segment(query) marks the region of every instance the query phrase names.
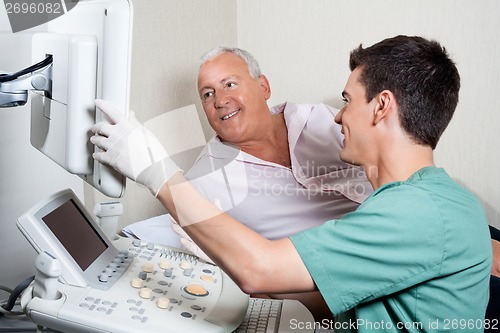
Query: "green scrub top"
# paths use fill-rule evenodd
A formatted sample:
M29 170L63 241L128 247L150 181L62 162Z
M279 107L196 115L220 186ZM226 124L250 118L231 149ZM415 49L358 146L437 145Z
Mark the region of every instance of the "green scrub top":
M485 310L487 305L492 252L488 226L483 207L474 196L451 179L442 168L426 167L413 174L407 181L390 183L379 188L355 211L338 220L329 221L318 227L304 231L290 237L297 250L332 312L337 318L335 328L356 328L358 332L397 332L401 331L418 332L458 331L471 332L483 330ZM354 317L343 323L339 320L342 313L354 309Z

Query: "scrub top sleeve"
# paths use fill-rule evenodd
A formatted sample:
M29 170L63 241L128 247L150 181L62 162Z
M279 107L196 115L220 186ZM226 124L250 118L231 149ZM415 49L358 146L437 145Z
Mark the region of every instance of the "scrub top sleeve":
M298 233L289 237L296 249L309 272L321 294L324 298L330 310L334 314L342 313L348 310L349 306L342 303L340 295L337 292L335 288L335 282L331 278L328 271L325 267L323 261L317 258L323 254L317 252L310 244L314 243L314 240L304 233ZM324 296L328 294L328 298Z

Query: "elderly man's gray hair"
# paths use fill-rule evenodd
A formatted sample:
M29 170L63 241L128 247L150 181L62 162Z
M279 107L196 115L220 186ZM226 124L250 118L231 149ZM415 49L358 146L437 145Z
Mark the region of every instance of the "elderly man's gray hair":
M222 47L216 47L203 55L200 59L201 63L200 68L207 62L220 55L224 53L232 53L238 56L244 60L247 65L248 72L252 78L256 79L260 77L262 73L261 72L260 67L258 63L254 57L248 52L244 50L238 48Z

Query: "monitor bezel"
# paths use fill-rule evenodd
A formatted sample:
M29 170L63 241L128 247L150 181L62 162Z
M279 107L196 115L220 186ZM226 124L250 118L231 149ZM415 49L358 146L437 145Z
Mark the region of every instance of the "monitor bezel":
M69 189L58 192L38 204L18 219L18 227L38 253L44 251L48 252L55 257L61 262L62 272L60 279L65 283L70 285L82 287L89 286L101 289L109 287L99 282L99 276L117 256L119 251L105 234L86 210L84 206L75 194ZM69 201L72 201L77 209L87 222L89 226L102 241L106 247L87 268L83 270L78 263L55 234L51 230L44 221L43 218ZM84 238L81 242L85 242Z

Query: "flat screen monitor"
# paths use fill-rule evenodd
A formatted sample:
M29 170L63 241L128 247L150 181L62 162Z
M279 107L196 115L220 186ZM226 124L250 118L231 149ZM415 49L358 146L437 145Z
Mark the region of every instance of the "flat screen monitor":
M62 274L60 278L67 284L81 287L90 286L100 289L106 289L111 283L103 284L98 280L101 274L119 253L118 249L114 246L85 209L83 205L72 191L68 189L54 194L35 205L18 219L17 224L19 229L38 253L45 251L49 253L61 262ZM126 268L121 266L122 271Z
M76 205L73 199L69 199L51 212L41 217L43 222L57 238L82 270L86 270L108 247L103 238L98 234L94 228L82 213L82 212ZM66 222L71 220L71 224Z
M94 161L91 155L95 148L90 142L91 127L95 122L103 120L100 112L96 112L94 102L96 98L108 100L126 115L129 107L131 48L133 11L131 0L80 0L71 10L39 27L33 28L25 32L10 33L6 32L0 33L0 42L3 48L7 48L10 66L15 63L12 49L23 53L31 51L33 64L39 63L50 56L52 60L50 90L50 95L42 90L33 90L31 94L31 121L30 140L32 145L70 173L77 175L104 194L111 197L122 197L125 189L125 178L111 168Z

